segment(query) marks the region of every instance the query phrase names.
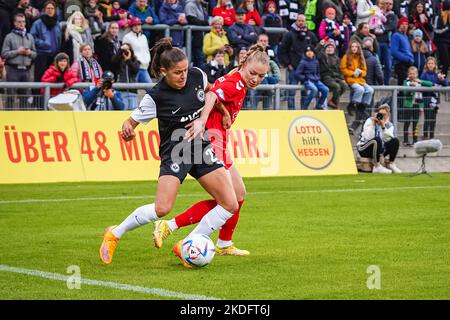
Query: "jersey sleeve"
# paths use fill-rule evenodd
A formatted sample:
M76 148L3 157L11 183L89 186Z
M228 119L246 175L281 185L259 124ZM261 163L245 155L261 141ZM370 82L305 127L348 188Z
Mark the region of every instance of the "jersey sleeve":
M141 123L146 124L152 120L153 119L157 117L156 108L156 104L150 94L146 94L140 103L138 108L137 108L132 112L131 117L131 118L137 122Z
M235 95L239 93L236 87L236 83L230 81L222 77L217 80L216 81L213 88L211 88L211 91L216 94L217 97L219 102L224 102L232 100ZM221 79L225 79L223 80L221 82Z

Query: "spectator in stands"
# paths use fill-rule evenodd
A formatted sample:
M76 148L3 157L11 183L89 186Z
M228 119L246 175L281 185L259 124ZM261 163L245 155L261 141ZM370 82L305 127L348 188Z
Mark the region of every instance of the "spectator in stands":
M278 55L280 64L288 69L288 84L298 84L298 80L295 76L295 72L300 61L307 46L315 47L317 45L318 41L314 33L306 29L306 16L300 13L297 18L296 22L291 25L290 31L284 34L279 49ZM288 108L291 110L295 109L295 91L289 89L288 94Z
M369 37L365 37L363 41L363 52L366 63L367 73L365 77L366 83L370 86L378 85L382 85L384 81L383 76L382 68L380 63L374 52L373 45L373 38Z
M16 8L13 10L12 15L14 16L19 13L21 13L25 15L26 19L26 27L29 32L33 23L40 15L40 11L32 6L30 4L30 0L20 0Z
M100 34L103 28L103 16L99 9L98 0L87 0L84 9L84 15L88 21L89 22L89 26L91 30L94 35Z
M404 136L403 144L406 146L413 146L409 142L408 134L410 124L412 124L412 128L413 144L417 142L418 138L418 132L417 127L419 120L420 111L424 111L424 102L423 95L421 92L409 91L404 93L404 98L402 111L403 115L399 119L404 121L404 126L403 130ZM404 83L405 86L416 87L433 87L433 82L426 80L421 80L417 69L414 65L408 68L408 76Z
M35 41L37 53L35 64L34 77L35 81L39 81L42 77L43 74L53 62L55 55L61 51L61 28L57 20L56 13L56 2L49 0L44 3L44 14L41 15L39 19L34 22L31 31Z
M394 134L394 126L390 121L390 108L388 104L383 104L377 109L375 114L367 119L364 124L360 139L357 144L357 150L361 157L372 158L373 166L372 172L385 174L394 173L401 173L402 171L396 166L395 161L399 148L399 140ZM381 163L381 154L385 157L389 157L389 162L385 160L386 168Z
M121 92L116 90L112 88L114 81L115 75L110 71L108 70L104 72L102 77L95 86L91 86L86 89L82 94L85 105L87 110L102 111L121 110L125 110L125 105L123 101Z
M113 7L112 6L112 1L110 0L99 0L98 7L98 8L102 15L102 20L105 24L106 23L113 21L117 21L121 18L119 16L115 15L112 14Z
M246 12L245 23L254 26L261 26L262 24L262 20L255 6L255 0L244 0L239 8L239 9L243 9L247 11Z
M347 52L350 41L351 38L356 31L356 29L352 23L349 13L345 13L343 17L342 23L339 28L341 33L340 46L336 48L339 50L339 57L341 57Z
M121 7L121 5L120 1L116 0L112 2L112 15L114 16L118 16L121 18L117 21L118 23L119 29L124 29L128 28L131 21L132 16L130 12L125 9Z
M213 57L214 57L209 63L205 65L204 70L208 78L208 82L213 85L215 81L226 74L226 67L224 57L224 50L220 49L218 49L213 53Z
M11 12L16 8L18 4L18 0L0 0L0 47L2 47L3 43L4 40L6 36L11 30L12 19Z
M0 81L4 81L6 77L5 68L5 64L6 60L0 55Z
M359 28L360 23L368 23L370 17L375 14L376 10L375 6L374 5L371 0L357 0L356 15L356 23L355 25Z
M247 52L247 47L243 46L236 49L235 52L234 58L228 66L227 69L227 73L238 67L239 63L244 59Z
M253 26L245 24L245 13L246 13L244 9L236 9L236 22L229 28L228 33L228 37L232 46L235 48L243 46L249 47L251 45L256 43L257 39L257 34L256 30Z
M226 32L223 28L223 19L221 16L217 16L212 19L212 24L210 32L206 34L203 40L203 52L206 56L207 63L213 58L212 54L218 49L222 49L224 52L225 65L228 66L230 62L230 58L233 53L233 49L230 45L227 37Z
M373 44L375 52L378 52L379 47L378 42L375 35L371 33L369 27L368 23L363 23L359 24L357 30L353 35L350 40L350 42L357 41L362 47L363 43L363 39L367 37L370 37L374 39Z
M425 4L422 0L410 3L412 6L408 16L409 16L409 24L410 24L409 28L412 30L417 30L417 29L421 30L424 36L424 40L428 43L433 40L432 39L430 34L433 30L432 23L430 18L425 10Z
M393 58L393 62L396 74L397 74L398 85L403 85L404 82L407 76L408 68L413 65L414 61L414 57L412 51L411 45L407 34L408 26L408 18L401 18L398 22L398 32L394 33L391 39L391 54Z
M120 49L112 59L113 65L117 66L118 73L117 77L119 83L135 83L137 78L138 73L140 68L140 63L135 54L130 44L124 43L120 48ZM122 90L122 96L126 109L130 110L134 110L137 106L137 89L129 89L127 90Z
M392 35L396 30L398 22L398 18L392 9L393 7L393 0L380 0L379 6L383 11L386 18L386 22L384 24L384 29L383 33L376 35L379 46L378 54L380 61L383 66L384 78L384 85L389 85L391 74L392 62L390 44Z
M445 0L443 3L441 13L436 16L434 22L434 38L436 45L438 49L439 65L441 72L445 75L447 75L450 64L450 0Z
M257 43L263 47L270 58L269 63L270 68L264 79L261 82L261 84L278 84L280 80L281 76L281 72L276 60L273 50L269 47L269 38L267 34L261 33L258 37ZM263 109L271 109L273 105L273 90L248 90L247 92L249 97L250 103L251 108L256 109L259 102L262 98L263 104Z
M367 68L361 46L358 41L352 41L347 52L343 57L341 61L341 71L345 78L345 80L352 90L351 96L350 109L356 109L356 114L355 119L349 129L350 134L353 134L358 128L366 117L365 110L369 108L373 96L374 90L366 82L364 78L367 73Z
M336 21L342 21L343 17L343 12L341 4L339 0L321 0L317 1L317 10L315 19L318 23L317 22L317 27L319 26L320 22L326 18L327 18L326 13L324 13L328 10L326 9L331 8L335 10L335 17Z
M424 113L423 136L424 139L433 139L434 135L436 120L436 115L438 111L439 107L440 100L440 96L439 92L423 92L424 102ZM445 87L448 86L448 81L445 75L441 72L437 72L437 63L435 57L429 57L426 62L425 66L424 71L421 76L421 80L426 80L432 82L433 86L441 86Z
M339 23L335 20L336 14L336 10L332 7L330 7L325 10L325 18L321 22L318 30L320 39L324 39L325 37L334 41L337 47L341 46L340 45L341 35L340 27Z
M336 52L336 46L334 41L329 41L321 40L319 44L316 46L315 50L317 53L317 57L319 61L321 81L328 87L332 94L332 98L328 102L328 106L335 109L339 109L339 101L341 96L343 95L347 88L347 85L342 74L340 70L340 60Z
M142 24L155 25L161 23L159 18L154 9L148 4L148 0L137 0L131 4L128 10L132 16L132 17L139 18ZM147 29L144 33L149 40L151 36L151 31Z
M137 82L142 83L152 83L148 69L150 62L151 57L147 39L145 35L142 32L141 20L135 16L131 21L131 26L132 30L123 37L123 43L128 43L132 48L134 52L141 64L140 69L137 76Z
M93 40L90 29L88 20L84 17L82 13L76 10L69 18L67 22L66 29L64 33L63 51L68 54L71 62L78 61L80 57L80 48L82 44L89 44L93 49L94 47Z
M298 81L299 81L304 85L305 89L309 92L305 99L302 99L301 110L307 110L312 101L318 94L320 91L320 98L316 102L315 110L322 110L326 109L326 103L327 97L329 90L327 86L323 84L320 80L320 68L319 63L315 56L314 50L311 46L307 46L304 55L297 68L295 75Z
M95 40L95 50L97 57L98 62L99 62L103 70L109 70L113 72L117 77L119 74L119 72L117 64L113 63L112 58L118 55L120 50L121 44L118 38L119 31L119 27L117 22L114 21L109 23L107 30L103 34L103 35Z
M187 25L187 20L184 11L183 7L179 4L178 0L164 0L163 4L159 11L159 15L161 23L171 26L178 24L179 25ZM172 38L172 45L181 49L184 45L184 31L180 30L171 30L170 35Z
M277 7L275 1L267 1L266 6L265 13L262 18L263 23L263 27L269 27L282 28L282 21L281 17L277 12ZM278 47L282 37L282 33L274 33L269 35L269 44L273 49L276 56L278 53Z
M53 96L57 95L63 92L66 88L71 86L78 81L78 77L74 74L70 67L70 62L69 57L66 53L62 52L56 55L54 60L54 64L49 67L45 72L40 82L57 83L63 83L65 88L59 89L51 89L50 94ZM41 94L43 94L45 90L41 89Z
M31 74L30 69L37 54L33 36L26 31L26 19L25 15L19 13L14 18L14 27L10 33L6 35L3 44L1 55L5 58L6 72L6 81L11 82L29 82L31 79ZM16 94L25 95L26 90L20 89L19 90L12 89L8 90L9 97L5 106L9 109L13 107L13 102L12 95ZM20 106L25 105L25 97L21 97Z
M420 28L413 31L413 40L411 40L411 45L412 51L414 58L414 66L418 67L419 74L422 74L423 69L427 58L430 54L427 43L423 40L423 33Z
M208 15L206 11L202 5L202 0L187 0L185 7L186 18L189 24L190 25L205 26L209 26L208 19ZM200 31L192 31L192 44L191 49L193 66L198 67L202 69L205 64L205 57L202 48L203 44L204 32Z
M80 51L81 55L79 59L72 64L71 68L74 73L78 78L78 82L84 82L97 83L101 78L103 71L99 62L93 57L93 53L92 48L89 44L81 44Z
M223 18L225 28L227 29L230 26L235 22L236 13L231 0L218 0L217 3L216 7L213 9L212 13L214 17L219 16Z

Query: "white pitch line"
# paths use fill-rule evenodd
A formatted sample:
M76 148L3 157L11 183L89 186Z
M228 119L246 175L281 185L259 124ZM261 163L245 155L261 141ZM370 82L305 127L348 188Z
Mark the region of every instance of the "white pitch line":
M285 194L299 194L322 193L339 193L362 192L385 191L400 191L411 190L434 189L449 189L450 185L438 185L436 186L427 186L405 187L394 187L372 188L366 188L334 189L310 190L288 190L272 191L248 192L247 195ZM7 200L0 200L0 204L30 203L64 202L87 201L117 200L149 199L156 198L150 194L145 196L122 196L100 197L69 198L43 199L29 199ZM178 194L177 197L202 197L209 196L205 193L194 193L190 194Z
M81 278L80 283L83 284L95 286L107 287L115 289L150 294L163 297L175 298L189 300L220 300L219 298L200 295L182 293L159 288L150 288L125 284L88 279ZM72 277L64 275L37 270L18 268L4 265L0 265L0 271L20 274L54 280L67 282Z

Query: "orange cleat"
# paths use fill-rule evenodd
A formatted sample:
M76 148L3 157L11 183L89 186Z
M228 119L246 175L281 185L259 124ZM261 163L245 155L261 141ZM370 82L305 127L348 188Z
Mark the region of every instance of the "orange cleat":
M173 246L172 251L181 261L184 267L192 269L192 266L187 263L182 257L181 251L182 247L182 240L180 240Z
M113 256L117 245L119 240L119 238L118 238L112 234L112 230L117 226L111 226L107 228L104 230L103 241L99 250L99 255L101 260L105 265L109 265L112 261Z

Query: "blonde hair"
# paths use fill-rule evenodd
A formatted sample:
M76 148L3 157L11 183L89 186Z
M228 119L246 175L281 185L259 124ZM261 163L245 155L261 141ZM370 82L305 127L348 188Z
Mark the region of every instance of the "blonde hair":
M223 17L219 16L214 16L216 17L213 17L211 24L211 26L216 25L214 24L220 23L222 25L224 24L224 20Z
M245 57L239 62L238 69L239 71L246 64L256 61L261 63L265 65L269 65L270 59L266 52L265 51L264 47L258 44L255 44L250 47L247 52Z
M437 72L438 64L437 66L437 61L435 57L428 57L426 60L424 68L425 71L430 71ZM429 70L428 67L428 63L429 61L433 61L435 65L434 70Z
M67 22L65 34L65 38L68 39L69 37L70 32L75 29L74 25L75 27L74 21L76 17L80 17L82 20L82 28L85 29L89 28L89 23L88 21L80 11L75 11L67 20Z

